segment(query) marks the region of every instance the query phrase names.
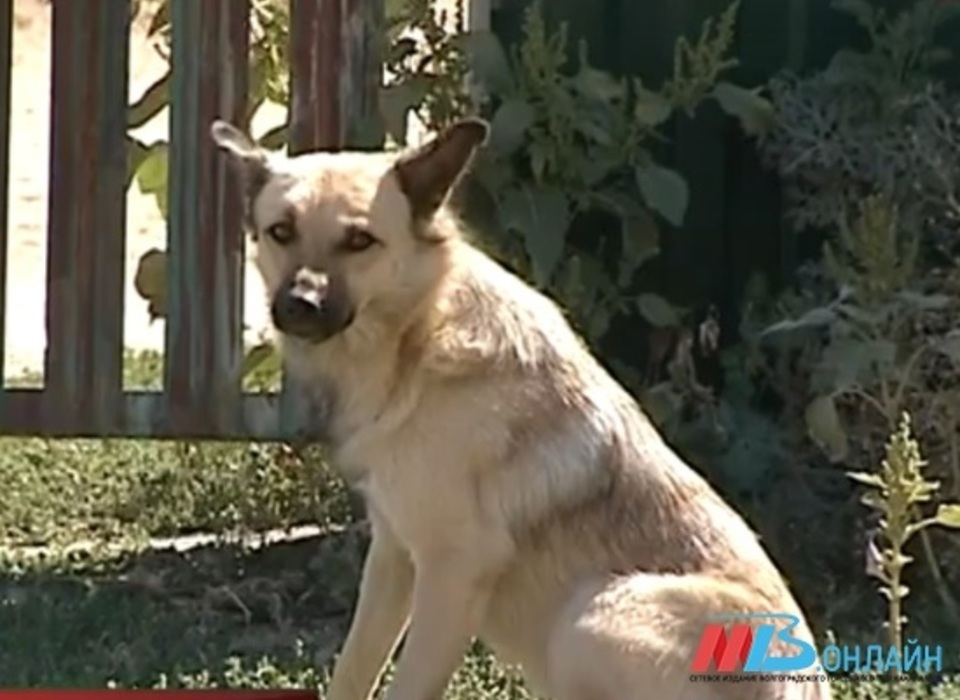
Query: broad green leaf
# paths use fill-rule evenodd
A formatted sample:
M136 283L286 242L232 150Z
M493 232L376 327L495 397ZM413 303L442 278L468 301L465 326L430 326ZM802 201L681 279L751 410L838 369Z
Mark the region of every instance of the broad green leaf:
M862 307L854 303L844 302L840 302L830 307L835 310L838 320L846 320L848 319L865 326L878 326L888 320L894 310L894 304L888 304L867 308Z
M656 327L674 327L680 325L680 318L673 306L665 298L653 293L643 293L638 296L635 303L638 310L644 318Z
M408 123L410 111L422 103L432 84L427 76L418 76L402 82L390 85L381 88L379 94L379 109L386 131L395 142L401 145L405 145L408 131Z
M389 50L389 54L387 58L387 62L392 63L400 63L415 54L417 50L416 41L408 36L391 43Z
M523 99L517 98L507 100L501 104L495 113L491 121L490 148L501 156L510 156L525 143L528 129L535 123L536 113L532 105Z
M828 325L837 320L837 315L832 309L824 307L819 307L810 310L798 319L787 319L773 324L761 331L760 336L774 335L774 334L821 327Z
M541 182L547 169L547 164L553 160L554 151L551 144L542 140L535 140L528 144L528 150L530 161L531 172L535 182Z
M660 249L659 245L660 231L656 221L648 212L639 209L633 212L626 212L622 219L622 227L623 253L620 266L620 278L623 284L629 281L638 268L652 258L659 254Z
M127 136L127 171L126 188L129 188L136 174L143 162L149 154L149 148L141 142L133 137Z
M408 8L408 4L407 0L384 0L384 16L387 21L401 21L406 19Z
M721 80L713 89L713 96L724 111L739 120L745 133L752 136L766 132L773 125L775 117L773 105L754 90L750 90Z
M681 175L674 170L652 163L638 165L635 170L636 181L645 202L671 224L678 227L682 224L689 201L689 192L687 183Z
M881 512L887 512L888 507L881 493L874 491L868 491L863 494L860 500L861 504ZM872 485L865 482L860 482L868 485Z
M831 462L836 463L843 461L848 453L849 448L848 440L832 395L823 395L815 398L807 406L805 410L805 420L809 437L822 449Z
M884 487L884 483L881 477L876 474L865 472L847 472L848 479L849 478L864 485L880 489Z
M167 219L168 213L168 146L166 142L158 141L150 146L146 155L136 172L136 179L140 191L145 194L152 194L155 198L162 216Z
M577 106L574 122L576 130L587 139L603 146L611 146L617 149L622 158L622 144L614 142L614 133L616 128L615 119L615 114L604 105L592 103L585 103Z
M506 53L499 39L493 32L486 30L476 30L460 34L457 38L458 42L466 56L469 68L479 82L488 90L496 94L502 94L510 91L513 86L514 79Z
M587 148L586 157L579 164L582 182L591 188L602 185L618 174L617 171L621 170L624 164L624 152L621 144L614 142L602 144L596 143ZM633 198L636 207L643 208L639 198L634 193Z
M830 6L832 10L850 15L853 18L865 29L871 29L876 19L878 10L869 0L832 0Z
M871 385L876 379L889 376L894 367L897 349L893 342L885 340L863 340L853 337L836 338L825 348L815 371L815 380L831 391L840 391L856 385Z
M581 95L599 102L608 103L623 96L625 90L623 83L604 71L585 65L583 65L572 80L572 85Z
M941 310L947 308L951 303L951 298L943 294L923 294L907 290L899 292L897 296L899 300L919 310Z
M636 101L634 107L634 116L639 123L645 127L652 128L659 126L669 118L673 111L673 106L668 99L659 93L648 90L638 83L636 89Z
M280 150L286 144L288 135L288 125L284 123L272 128L259 137L258 142L265 148L269 150Z
M947 357L955 363L960 363L960 331L954 330L949 332L939 339L934 344L934 348L939 352Z
M169 1L160 3L149 25L148 25L146 34L147 38L152 38L162 32L169 30L170 22L170 5Z
M148 302L148 313L151 320L167 317L167 252L154 248L149 250L140 257L133 281L135 290L142 298Z
M572 306L577 306L584 302L584 288L582 280L582 272L581 259L579 255L575 254L567 259L566 263L562 266L561 273L555 283L554 287L561 292L561 297L570 301Z
M562 256L565 247L567 230L571 220L570 202L562 190L555 186L539 185L524 185L507 191L500 203L501 222L507 229L517 231L523 236L524 244L533 266L534 274L539 284L547 284Z
M659 244L660 232L655 219L641 204L636 198L612 189L597 191L592 198L597 204L620 218L623 248L620 263L619 280L621 285L626 284L632 277L635 271L645 262L659 253Z
M587 331L590 338L598 340L604 336L608 330L611 319L611 315L608 307L601 306L597 306L592 309L588 322Z
M127 129L133 129L138 128L146 123L169 104L169 90L171 75L169 71L150 86L137 101L128 107L127 116Z
M246 377L257 370L275 354L276 348L270 343L264 342L251 347L244 356L241 371L241 376Z
M960 504L944 504L939 506L936 516L937 523L943 526L947 527L960 529Z
M677 392L671 382L663 382L652 386L644 391L641 398L641 402L644 409L649 415L653 422L662 430L678 416L683 408L684 400Z

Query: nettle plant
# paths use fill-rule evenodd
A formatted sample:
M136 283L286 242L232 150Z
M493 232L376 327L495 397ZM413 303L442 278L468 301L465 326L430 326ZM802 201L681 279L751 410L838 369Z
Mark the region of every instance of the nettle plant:
M940 487L940 483L926 478L923 473L926 463L922 457L919 444L912 435L910 416L904 413L886 445L886 456L877 472L855 472L848 475L867 488L860 501L879 515L878 531L880 546L872 542L868 550L868 572L881 581L880 591L889 604L886 625L890 646L902 654L904 647L903 632L907 619L903 612L903 602L910 591L903 581L903 570L914 560L906 551L906 544L917 534L932 526L960 529L960 503L940 504L933 515L924 517L918 511L931 500Z
M960 377L955 296L958 274L948 247L955 239L960 213L960 135L956 131L960 102L933 79L932 69L950 54L933 42L934 31L959 13L945 3L923 1L891 18L864 0L838 0L834 6L853 15L869 34L872 43L865 52L839 51L825 70L803 79L788 75L772 81L771 96L778 115L775 127L760 135L761 151L783 180L788 212L798 231L814 227L830 232L818 274L830 293L795 305L792 317L767 329L757 337L807 348L811 400L804 411L809 432L835 462L848 457L849 438L841 423L836 402L853 396L876 409L884 436L910 401L922 404L914 415L921 427L927 424L927 410L955 404ZM957 419L953 410L945 410L939 420L941 438L951 435ZM960 484L960 466L953 473Z
M479 94L479 109L491 118L490 146L480 154L471 178L484 208L496 211L483 230L491 232L501 253L526 275L561 299L592 343L601 340L615 314L637 310L656 326L680 325L679 311L657 294L632 292L629 287L638 268L657 253L661 221L673 227L682 226L689 200L689 186L681 174L655 160L650 147L664 140L664 128L679 111L691 116L704 101L714 99L727 112L737 117L750 134L764 129L770 117L769 104L755 92L719 79L737 62L729 57L734 38L737 3L731 4L720 16L707 19L696 42L681 36L676 43L673 75L655 90L635 77L617 77L590 65L586 44L580 43L574 65L569 64L567 25L547 28L538 2L526 10L521 41L508 52L491 33L466 34L463 45ZM614 225L598 232L589 250L571 245L571 234L579 215L600 211L613 216Z
M656 294L628 291L636 269L658 252L659 219L675 227L682 225L689 197L688 185L679 173L654 161L650 147L664 139L663 129L678 111L689 115L710 98L740 120L747 132L756 134L770 124L770 105L755 92L719 79L737 63L728 56L734 40L736 1L717 17L707 19L696 42L680 37L676 43L673 75L655 90L630 77L617 78L590 65L583 44L576 67L568 67L566 26L548 32L537 2L528 7L521 42L508 54L492 32L465 32L462 5L452 18L437 9L433 0L387 0L383 82L379 94L380 116L389 146L405 145L412 114L432 131L467 113L483 113L491 119L491 140L471 178L494 204L496 216L481 227L502 253L568 306L592 343L599 342L617 312L638 310L656 327L679 327L682 312ZM289 95L286 48L289 20L286 0L257 0L253 5L251 52L252 76L249 117L266 101L286 105ZM131 137L131 170L141 191L153 194L166 216L167 142L144 144ZM143 257L134 283L156 317L165 315L165 253L153 249ZM614 216L613 230L598 232L599 245L590 252L570 246L571 229L579 214L600 210ZM131 106L131 130L145 123L168 103L169 72ZM149 29L161 52L169 57L169 18L164 4ZM280 148L286 143L283 123L260 137L267 147ZM252 350L245 367L254 367L271 355L266 341Z
M804 405L793 404L809 438L833 464L878 463L876 456L904 411L914 415L931 454L937 454L939 466L947 468L951 484L960 484L957 430L960 424L960 334L956 329L957 307L954 295L944 293L945 285L958 285L955 271L951 282L938 275L924 275L918 263L917 233L902 226L896 206L885 196L873 195L861 202L855 215L839 220L837 238L825 245L820 294L793 298L794 309L807 302L802 312L758 330L749 340L793 361L792 377L805 377L805 383L789 382L784 372L775 377L786 399L790 393L807 397ZM925 532L921 534L931 574L951 608L955 607ZM822 300L819 305L808 305L815 298Z
M960 220L960 143L957 132L960 103L937 79L937 71L954 57L949 47L936 43L938 33L960 17L960 4L933 0L920 0L892 17L867 0L834 0L832 7L853 17L869 38L865 51L843 49L836 53L825 70L802 77L787 72L770 81L770 95L777 114L776 127L759 134L761 154L783 181L788 216L796 228L834 228L838 212L849 211L865 196L881 192L897 206L903 224L921 233L929 246L954 247L956 223Z
M766 381L778 391L788 414L831 463L847 465L878 464L881 450L904 413L910 413L919 441L950 496L960 490L960 310L956 301L960 276L955 260L960 206L960 101L936 77L936 70L952 54L934 41L938 30L960 16L956 4L922 0L891 16L864 0L835 0L833 7L854 17L870 39L866 51L840 50L824 70L805 77L785 75L773 79L769 92L778 117L773 128L759 136L761 153L783 181L787 213L797 232L819 230L827 235L822 259L807 266L804 282L751 320L749 340L766 354ZM918 533L931 579L948 610L959 612L925 529ZM956 553L949 546L942 554L960 571Z

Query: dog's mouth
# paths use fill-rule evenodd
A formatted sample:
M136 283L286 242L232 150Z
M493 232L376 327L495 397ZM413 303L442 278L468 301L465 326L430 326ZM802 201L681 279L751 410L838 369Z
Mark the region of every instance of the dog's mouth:
M315 319L291 318L282 312L278 312L276 305L271 305L271 316L274 327L285 336L304 341L310 344L320 344L345 331L353 322L355 317L352 311L342 318L334 318L329 314L324 314Z

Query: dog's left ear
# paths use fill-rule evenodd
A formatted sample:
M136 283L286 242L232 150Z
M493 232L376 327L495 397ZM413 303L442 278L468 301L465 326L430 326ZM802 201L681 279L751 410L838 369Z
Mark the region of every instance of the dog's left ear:
M216 120L211 125L210 130L211 136L216 145L227 153L241 180L246 207L252 207L253 201L271 176L268 160L268 153L247 134L232 124L222 120Z
M468 118L455 123L443 131L428 143L400 157L394 167L401 188L409 202L413 219L418 222L428 219L438 210L469 165L476 150L486 142L489 132L489 125L479 118Z

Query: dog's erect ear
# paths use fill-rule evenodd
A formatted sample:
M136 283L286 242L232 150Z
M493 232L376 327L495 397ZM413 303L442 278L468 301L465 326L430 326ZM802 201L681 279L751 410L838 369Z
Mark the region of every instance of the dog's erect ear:
M489 132L489 125L484 121L473 117L456 122L426 144L401 156L395 164L395 169L400 186L409 201L413 218L417 220L426 220L437 211L470 163L476 149L485 143Z
M213 141L228 154L241 179L246 206L249 208L259 192L270 178L267 151L260 146L247 134L235 126L223 120L217 120L212 123L210 130Z

